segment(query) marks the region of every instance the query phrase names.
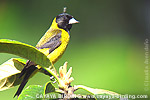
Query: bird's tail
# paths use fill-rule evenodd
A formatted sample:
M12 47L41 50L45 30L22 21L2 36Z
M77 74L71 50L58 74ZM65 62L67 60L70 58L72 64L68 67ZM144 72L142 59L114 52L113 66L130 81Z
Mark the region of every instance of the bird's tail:
M27 82L28 82L28 80L32 74L33 73L34 73L37 68L38 67L34 67L37 66L32 62L28 60L23 70L22 70L19 78L21 78L24 74L24 77L21 84L18 89L14 96L15 98L15 96L19 96Z

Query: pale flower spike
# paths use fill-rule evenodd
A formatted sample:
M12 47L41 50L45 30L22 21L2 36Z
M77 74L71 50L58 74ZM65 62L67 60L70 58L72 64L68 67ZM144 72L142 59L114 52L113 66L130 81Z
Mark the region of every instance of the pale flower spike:
M69 86L70 84L74 79L73 77L70 77L72 72L72 67L70 67L70 68L67 73L67 66L68 62L65 62L64 65L59 68L59 72L60 76L59 81L61 82L61 86L60 87L64 89L65 88Z

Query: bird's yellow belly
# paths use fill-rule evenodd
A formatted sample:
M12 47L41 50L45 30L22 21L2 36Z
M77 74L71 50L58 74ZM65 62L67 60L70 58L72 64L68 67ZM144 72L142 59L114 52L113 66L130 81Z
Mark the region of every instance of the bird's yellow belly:
M61 40L60 38L61 43L62 44L55 49L55 50L50 53L49 54L49 49L51 48L47 48L39 49L42 53L43 52L50 60L52 64L53 62L53 64L62 56L65 51L69 41L70 35L69 37L69 33L64 30L60 30L62 31L61 36Z
M48 57L53 64L62 56L67 46L67 43L63 44L65 43L62 44L56 49L54 51L48 55Z
M48 57L53 64L61 57L66 49L67 46L69 41L70 36L69 36L68 32L64 31L65 30L62 30L61 37L61 45L57 48L51 53L48 55Z

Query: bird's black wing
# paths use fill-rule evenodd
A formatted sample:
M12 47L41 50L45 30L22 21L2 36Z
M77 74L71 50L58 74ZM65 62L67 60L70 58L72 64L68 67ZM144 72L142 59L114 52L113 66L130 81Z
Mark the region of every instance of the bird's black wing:
M49 48L49 53L50 53L55 50L55 49L61 45L61 39L60 41L61 37L61 32L58 33L51 38L44 44L39 47L36 48L38 49Z

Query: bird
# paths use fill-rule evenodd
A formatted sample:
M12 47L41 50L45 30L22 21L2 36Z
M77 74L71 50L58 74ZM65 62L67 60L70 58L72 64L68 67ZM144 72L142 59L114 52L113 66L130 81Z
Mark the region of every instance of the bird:
M50 60L52 64L56 63L61 56L62 56L66 49L70 39L70 29L72 28L72 24L79 23L73 16L67 13L66 12L66 7L64 7L64 12L58 15L54 18L50 27L47 31L39 41L36 46L36 48L47 56ZM30 77L34 75L40 68L37 67L37 64L29 60L28 59L23 69L20 74L20 79L23 75L24 76L22 81L17 91L14 96L15 98L15 96L19 97L24 87L28 81Z

